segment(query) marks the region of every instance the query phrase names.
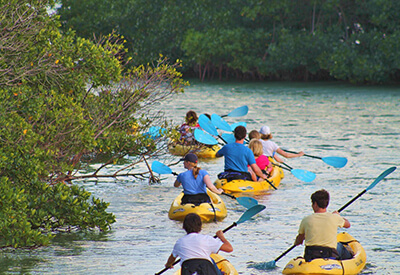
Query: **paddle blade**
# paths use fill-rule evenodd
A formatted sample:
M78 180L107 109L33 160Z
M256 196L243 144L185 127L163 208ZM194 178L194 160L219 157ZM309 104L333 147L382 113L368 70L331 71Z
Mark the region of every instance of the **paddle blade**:
M198 122L201 128L203 129L210 134L216 136L218 136L218 132L217 130L211 121L206 115L202 114L199 117Z
M194 131L194 136L197 141L204 144L210 145L214 145L218 144L218 142L215 138L201 130L197 128Z
M391 173L396 170L396 167L392 167L390 168L389 168L379 175L371 185L366 188L366 192L367 191L371 189L379 182L384 178Z
M231 131L231 127L223 118L216 114L212 114L211 119L212 124L219 129L226 131Z
M332 166L336 168L340 168L344 167L347 163L347 159L343 157L325 157L321 158L325 163Z
M230 125L231 129L231 131L234 131L237 126L242 126L246 128L247 125L246 122L236 122L238 123L234 123Z
M153 171L159 174L171 174L173 173L171 169L167 166L160 162L156 161L154 161L151 166L152 171Z
M276 263L274 260L269 262L256 263L248 265L248 267L254 268L260 270L268 270L275 269L276 267Z
M225 133L224 132L221 136L223 140L225 140L228 144L231 143L235 143L236 141L236 140L233 134Z
M239 107L230 112L227 116L232 117L238 117L245 116L248 112L248 106L244 105L244 106Z
M249 197L237 197L236 199L238 203L246 208L248 208L248 209L256 205L258 205L258 201L256 199Z
M312 172L306 170L300 169L290 169L291 173L297 178L305 182L312 182L316 177L316 175Z
M266 206L258 204L254 206L245 211L240 218L236 223L237 224L243 223L244 222L250 219L255 215L262 211L266 208Z
M153 126L149 128L148 132L144 133L144 135L148 135L149 136L153 139L157 139L157 138L161 137L161 135L166 133L167 129L159 127L160 126Z

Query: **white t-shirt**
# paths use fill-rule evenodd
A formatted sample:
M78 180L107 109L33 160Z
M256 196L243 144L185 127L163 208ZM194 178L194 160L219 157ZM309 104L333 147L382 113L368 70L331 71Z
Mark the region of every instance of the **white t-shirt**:
M196 233L190 233L179 239L174 246L172 253L174 257L181 257L181 264L186 260L194 258L198 258L205 259L211 261L210 254L218 252L223 243L220 239L211 237L212 236Z
M263 147L263 154L267 156L272 157L274 156L274 154L279 147L276 143L270 140L264 140L260 139L261 142Z

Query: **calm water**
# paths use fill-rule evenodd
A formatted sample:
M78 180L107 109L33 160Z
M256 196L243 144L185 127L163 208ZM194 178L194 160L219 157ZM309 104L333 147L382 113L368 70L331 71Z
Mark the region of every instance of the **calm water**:
M249 130L258 129L263 125L270 126L276 142L284 148L322 157L339 156L348 158L348 164L342 169L333 168L318 160L305 157L286 160L294 168L305 169L316 173L317 177L313 182L304 184L287 171L279 189L256 199L268 207L250 221L240 224L225 234L235 248L231 254L220 252L231 261L240 274L281 274L283 267L289 259L301 255L304 247L297 247L277 263L278 267L271 271L260 271L248 267L249 262L264 262L274 260L293 243L301 218L311 213L310 194L323 187L331 193L330 211L337 209L370 185L379 174L391 166L398 166L396 171L341 213L353 224L347 231L362 243L367 253L367 265L362 274L400 274L400 198L399 194L400 170L400 88L360 87L339 84L235 83L228 84L216 82L211 84L192 84L183 95L178 96L163 106L168 116L180 125L187 110L192 109L199 113L207 112L223 115L242 105L249 105L250 112L243 118L225 118L229 123L245 121ZM173 187L174 176L165 176L162 183L153 185L131 179L121 178L117 180L87 181L76 182L110 203L109 210L118 217L112 231L106 234L71 234L56 238L52 246L30 251L2 252L1 271L11 274L152 274L162 270L176 240L184 234L181 223L169 220L167 215L170 204L181 190ZM228 209L228 217L222 222L207 224L203 227L203 233L213 234L219 229L224 229L239 219L245 209L230 199L223 197ZM200 166L208 171L214 180L223 167L223 159L200 161ZM177 172L185 171L182 166L176 166L172 169ZM177 161L175 157L160 161ZM114 166L110 171L120 169ZM171 270L164 274L173 274Z

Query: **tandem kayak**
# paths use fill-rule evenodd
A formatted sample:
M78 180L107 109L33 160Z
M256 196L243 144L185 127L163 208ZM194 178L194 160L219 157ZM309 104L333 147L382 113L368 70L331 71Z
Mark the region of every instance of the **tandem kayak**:
M174 200L171 205L168 215L169 218L173 220L183 221L186 215L190 213L194 213L198 214L201 218L202 222L210 222L215 220L213 219L219 220L217 221L224 219L227 215L227 210L225 204L220 197L216 194L207 189L207 193L211 200L211 204L209 203L203 203L197 206L191 203L186 204L182 205L181 200L184 194L182 191Z
M305 262L304 257L299 257L288 262L283 271L283 274L356 274L360 273L365 266L366 262L366 254L364 249L358 241L354 239L351 235L345 232L337 234L337 241L347 244L351 247L354 253L354 257L352 259L344 260L322 259L315 259L310 262Z
M225 275L238 275L238 272L230 262L222 256L218 254L211 254L211 258L214 260L218 267L223 273ZM174 273L174 275L180 275L181 273L181 268Z
M256 192L260 192L267 191L271 189L275 189L270 185L273 184L277 188L280 184L281 180L284 178L284 174L282 168L275 166L270 177L268 179L270 183L266 181L258 181L258 182L246 180L232 180L228 182L226 179L219 179L214 182L215 186L224 190L225 192L230 193Z
M168 147L169 152L173 155L181 156L185 156L188 153L193 153L199 157L200 158L215 158L217 153L220 148L220 146L218 145L214 145L210 147L209 147L205 145L185 145L179 144L173 143L175 144L170 144Z

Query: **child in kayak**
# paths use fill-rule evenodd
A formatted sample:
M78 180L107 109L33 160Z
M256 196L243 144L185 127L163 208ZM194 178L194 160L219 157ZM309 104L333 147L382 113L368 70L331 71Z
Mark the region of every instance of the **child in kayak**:
M269 175L273 168L272 165L267 156L263 155L263 149L261 141L257 139L253 138L254 139L251 139L249 143L249 147L252 151L254 155L256 162L257 166L259 167L264 174ZM258 178L249 165L249 171L251 174L253 182L254 181L258 181L258 180L262 181L264 179Z
M217 189L213 184L207 171L202 169L197 166L198 159L196 155L192 153L188 153L183 159L180 159L184 161L184 166L188 171L179 174L174 184L175 188L176 187L182 186L184 190L184 195L182 198L182 204L191 203L198 205L205 202L212 203L207 193L207 188L213 192L217 194L221 194L223 190L221 189Z
M195 144L196 142L193 133L195 128L199 128L198 119L197 113L191 110L186 113L185 122L185 123L181 125L179 129L179 133L181 134L180 138L180 142L183 144L188 145Z
M289 153L281 149L276 143L271 140L273 136L272 135L269 127L267 126L262 126L260 130L262 146L263 146L263 154L267 156L268 157L272 157L277 161L281 163L285 162L275 153L277 153L281 155L286 158L291 158L300 157L304 155L304 152L302 151L296 154L292 153Z
M172 252L168 259L168 260L164 267L171 268L177 257L181 258L181 275L203 274L216 275L222 274L216 266L209 255L219 252L217 251L232 252L233 248L229 241L225 238L223 232L220 230L216 232L217 238L206 235L200 234L202 224L200 216L194 213L189 213L185 218L183 222L183 228L187 234L179 239L175 244Z

